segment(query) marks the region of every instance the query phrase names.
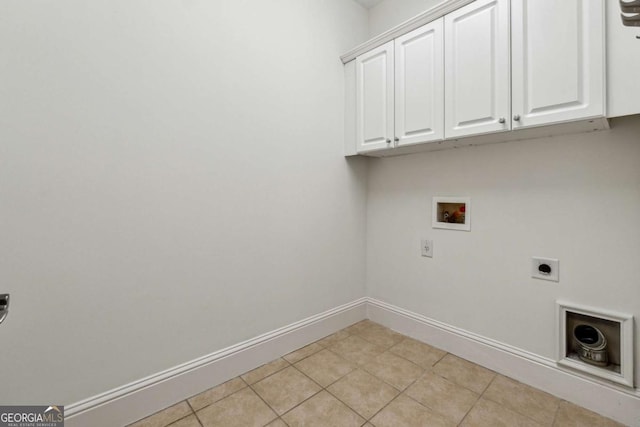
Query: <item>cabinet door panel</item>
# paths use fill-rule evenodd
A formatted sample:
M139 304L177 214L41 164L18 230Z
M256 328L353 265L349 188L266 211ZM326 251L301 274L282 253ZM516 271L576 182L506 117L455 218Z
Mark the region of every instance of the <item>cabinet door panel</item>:
M514 129L604 115L604 4L602 0L514 0L512 4L512 41L513 115L520 115L520 120L512 122Z
M445 80L445 137L452 138L476 134L509 130L510 102L509 25L509 2L505 0L479 0L445 16L445 69L447 73Z
M443 19L439 19L394 40L395 41L395 135L399 140L396 145L400 146L439 140L443 139L444 113L444 84Z
M393 141L394 118L393 69L394 65L393 56L393 40L356 58L356 65L357 73L356 78L357 146L358 152L364 152L392 147L387 141Z

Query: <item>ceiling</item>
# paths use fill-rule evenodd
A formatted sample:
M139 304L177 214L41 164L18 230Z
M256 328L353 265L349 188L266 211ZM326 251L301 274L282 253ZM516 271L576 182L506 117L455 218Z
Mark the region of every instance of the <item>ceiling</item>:
M354 0L358 3L364 7L368 9L373 7L377 5L383 1L384 0Z

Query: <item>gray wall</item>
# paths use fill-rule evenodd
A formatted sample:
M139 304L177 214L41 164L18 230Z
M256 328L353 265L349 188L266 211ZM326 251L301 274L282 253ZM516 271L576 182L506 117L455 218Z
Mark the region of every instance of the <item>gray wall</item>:
M369 36L373 37L385 31L442 2L442 0L385 0L369 10Z
M0 328L1 403L6 404L55 402L69 404L182 363L364 296L364 232L366 163L343 158L343 69L338 56L367 37L367 12L354 2L341 0L226 1L110 0L37 2L11 0L0 2L0 292L12 293L11 315Z

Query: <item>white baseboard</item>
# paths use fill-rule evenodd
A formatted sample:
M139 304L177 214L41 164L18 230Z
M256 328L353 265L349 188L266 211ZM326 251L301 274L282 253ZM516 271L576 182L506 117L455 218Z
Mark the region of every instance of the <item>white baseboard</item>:
M558 367L555 361L472 333L371 298L367 298L367 318L396 331L439 348L502 374L608 417L629 426L640 426L640 394L637 389L630 389L600 380L589 378L580 373L567 371Z
M224 382L290 352L359 321L365 319L367 298L362 298L357 300L281 328L140 380L71 405L65 405L65 422L68 427L105 427L124 426L147 416L216 385Z
M325 336L366 318L517 380L630 426L640 427L640 394L637 389L630 389L559 368L555 361L460 329L372 298L365 297L230 347L107 392L65 407L65 419L67 427L109 427L126 425L237 376Z

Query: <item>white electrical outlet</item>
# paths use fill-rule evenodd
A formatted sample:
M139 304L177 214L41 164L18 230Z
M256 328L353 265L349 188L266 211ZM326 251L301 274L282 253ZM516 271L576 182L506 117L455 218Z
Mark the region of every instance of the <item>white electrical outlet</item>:
M433 257L433 241L431 240L422 239L421 242L421 253L423 257Z
M532 257L532 269L531 274L533 278L550 281L559 282L559 260L557 259L537 257Z

